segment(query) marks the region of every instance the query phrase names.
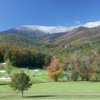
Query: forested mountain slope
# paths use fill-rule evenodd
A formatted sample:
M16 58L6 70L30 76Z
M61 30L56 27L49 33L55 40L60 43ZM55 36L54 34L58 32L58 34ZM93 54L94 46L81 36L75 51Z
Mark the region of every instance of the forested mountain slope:
M55 51L57 47L58 49L59 47L59 45L57 44L52 44L46 43L35 41L31 39L30 39L20 36L12 34L8 34L10 35L0 35L0 44L2 45L15 46L20 47L26 49L32 50L44 53L48 53L53 51L54 53L54 51L57 52Z
M91 41L89 42L93 41L97 41L95 40L99 39L100 35L100 26L97 27L95 27L90 29L86 29L76 32L73 34L69 36L64 36L63 38L59 39L56 41L55 42L55 43L64 44L74 43L75 45L76 41L79 42L82 40L82 42Z
M3 45L11 46L16 47L16 46L22 48L30 50L34 52L40 52L45 54L49 54L49 55L61 57L62 55L66 55L66 54L75 52L76 51L82 50L88 48L93 49L91 50L98 48L100 45L100 36L97 35L100 35L100 34L95 35L94 37L88 38L88 41L90 42L87 42L86 38L84 43L84 37L83 40L74 41L71 43L66 45L62 44L58 44L46 43L35 41L21 36L15 35L9 34L11 35L0 35L0 44Z
M100 22L95 22L97 23L90 23L84 24L80 26L74 27L75 28L71 27L70 28L66 27L39 27L42 31L39 30L33 30L33 25L31 30L30 32L30 28L27 27L26 29L24 26L24 29L19 27L18 29L15 28L13 29L1 32L0 33L1 34L0 37L0 43L1 45L14 46L20 47L26 49L33 50L35 53L36 51L40 52L53 55L54 56L59 56L59 57L66 53L71 53L76 51L85 49L86 48L94 49L98 47L100 42L100 26L96 26L100 24ZM32 39L40 40L38 41L36 41ZM57 33L53 33L54 32L59 32ZM45 31L42 30L47 30ZM52 33L48 33L49 32L50 32ZM67 28L67 32L66 30ZM95 26L97 27L94 27ZM65 30L62 30L63 29ZM15 31L16 30L18 31ZM16 35L17 34L19 35Z

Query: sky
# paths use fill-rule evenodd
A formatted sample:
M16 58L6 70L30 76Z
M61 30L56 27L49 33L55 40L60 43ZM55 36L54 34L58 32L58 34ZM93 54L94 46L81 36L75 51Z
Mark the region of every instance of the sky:
M12 28L17 27L24 25L32 25L49 26L67 26L65 27L75 26L81 24L88 23L86 22L91 22L100 21L100 0L0 0L0 31L2 31L7 30Z

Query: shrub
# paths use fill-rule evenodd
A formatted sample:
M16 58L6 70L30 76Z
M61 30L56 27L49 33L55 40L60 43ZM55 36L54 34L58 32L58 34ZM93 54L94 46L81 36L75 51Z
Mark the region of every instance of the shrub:
M73 81L77 81L79 73L78 71L73 71L70 77L72 80Z

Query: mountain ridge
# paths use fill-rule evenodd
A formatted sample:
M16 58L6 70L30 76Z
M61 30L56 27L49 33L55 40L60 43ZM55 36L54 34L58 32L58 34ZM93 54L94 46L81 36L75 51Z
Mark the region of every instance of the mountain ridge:
M27 38L32 39L36 41L41 41L47 43L53 43L51 42L60 43L55 41L60 41L64 39L66 40L69 36L73 35L83 30L90 29L100 26L100 21L96 21L98 22L91 22L75 26L69 27L64 27L60 26L54 27L38 26L39 25L33 26L29 26L25 25L23 26L17 27L1 32L0 31L0 35L13 34L22 36Z
M51 34L64 32L68 32L71 31L76 28L81 27L92 28L100 25L100 21L96 21L98 22L90 22L78 25L69 27L57 26L48 26L50 27L46 26L32 25L23 25L19 27L15 27L15 29L21 30L25 29L23 30L30 30L37 31L38 30Z

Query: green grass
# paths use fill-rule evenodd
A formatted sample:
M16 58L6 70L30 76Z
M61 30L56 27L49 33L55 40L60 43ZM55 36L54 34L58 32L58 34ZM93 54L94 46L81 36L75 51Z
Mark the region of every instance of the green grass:
M34 93L39 93L46 94L44 93L48 94L57 93L73 94L71 93L76 94L89 94L100 93L100 89L99 86L100 88L100 83L98 82L51 82L49 83L45 83L33 84L32 88L31 88L27 91L25 92L28 93L33 93L33 89L34 91Z
M46 82L47 81L47 77L48 71L47 70L37 69L25 69L27 70L23 70L30 76L31 80L32 83L37 82ZM15 73L13 72L18 72L22 70L22 68L12 67L12 71L11 74ZM9 77L8 73L0 73L0 77ZM68 80L66 79L68 78L64 77L61 79L58 80L64 81ZM5 70L5 68L0 68L0 70ZM0 82L3 81L7 81L5 80L0 80ZM40 70L35 72L36 71L33 70ZM33 75L34 75L34 76L33 77Z
M36 99L34 100L40 99L45 100L50 99L54 99L52 100L57 99L74 99L72 100L79 99L92 99L97 100L95 99L100 99L100 96L95 96L97 95L93 96L85 96L81 95L77 96L77 95L72 96L68 95L33 95L35 94L28 96L24 96L22 99L21 95L0 95L0 100L27 100L27 99L31 100Z
M37 82L46 82L48 71L40 69L25 69L27 70L23 70L30 76L31 80L32 83ZM22 68L20 68L12 67L12 71L11 74L15 73L13 72L18 72L22 70ZM4 72L6 73L0 73L0 77L9 77L8 73ZM8 80L3 79L5 80L0 80L0 83L4 83L2 82L6 83L6 81L8 82L7 83L11 81L9 80ZM4 70L6 69L2 68L0 70ZM39 71L34 71L34 70L38 70ZM33 77L33 75L34 75L34 76Z
M12 93L8 95L0 95L0 100L7 100L20 99L24 100L29 99L100 99L100 96L98 95L85 95L86 94L100 94L100 88L99 90L100 84L99 82L85 82L87 81L79 82L57 82L41 83L37 83L40 82L46 82L48 71L44 70L37 69L40 71L33 71L36 69L25 69L27 70L23 70L30 76L31 80L32 83L33 81L33 83L32 87L28 89L28 90L24 92L24 98L21 98L21 92L20 94L12 91L10 87L7 85L4 84L9 84L10 80L0 80L0 93ZM12 73L14 72L18 72L22 69L20 68L12 67ZM5 77L7 76L8 78L8 74L6 73L0 73L0 77ZM58 79L61 80L65 81L68 79L65 77L62 79ZM0 70L3 70L2 67ZM72 95L75 94L77 95ZM79 95L82 94L83 94L83 95ZM12 94L13 92L13 96Z
M34 83L31 88L30 88L26 91L24 93L24 99L100 99L100 96L95 94L99 94L100 94L100 83L98 82L51 82L49 83ZM0 93L16 93L12 91L8 85L0 85ZM14 96L17 99L22 99L21 96L21 94L17 93L15 95L11 96L11 94L9 95L1 95L0 98L13 99ZM95 95L87 95L89 94L93 94Z

